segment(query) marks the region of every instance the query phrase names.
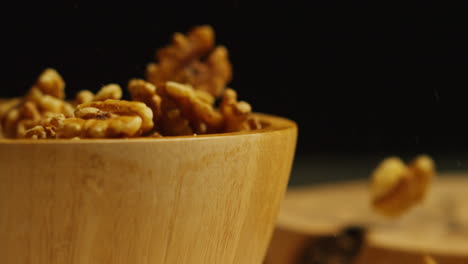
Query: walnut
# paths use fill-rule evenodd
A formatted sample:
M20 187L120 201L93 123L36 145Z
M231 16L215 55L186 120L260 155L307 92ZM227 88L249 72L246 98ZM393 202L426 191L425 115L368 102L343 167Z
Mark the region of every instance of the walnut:
M204 102L210 105L214 105L215 101L215 98L209 93L205 91L201 90L196 90L194 91L197 98L203 102Z
M20 120L21 116L21 112L19 108L20 107L16 107L12 109L11 109L5 113L3 118L2 119L2 132L3 136L8 138L12 138L16 137L17 133L17 126Z
M435 167L434 162L428 155L422 155L417 157L410 163L409 167L414 177L415 185L420 187L415 189L415 202L419 202L425 199L429 188L433 179L435 175Z
M184 135L201 134L221 132L231 132L255 129L261 127L257 119L251 116L251 108L249 104L245 102L238 102L236 93L231 89L226 90L220 107L221 111L215 110L214 105L215 100L212 95L204 91L193 89L190 85L186 85L174 82L168 82L158 88L151 84L142 80L135 79L130 81L129 85L129 89L132 99L144 102L156 113L154 120L158 131L162 132L163 135Z
M30 101L26 101L19 110L19 115L17 120L16 121L16 137L20 137L21 138L25 136L25 132L39 123L41 118L41 114L38 109L36 104L35 103Z
M431 182L435 174L434 162L429 156L421 155L414 159L407 167L400 158L392 157L386 159L373 171L371 188L372 194L372 205L377 211L386 216L393 217L399 216L420 202L424 199Z
M14 99L0 99L0 138L4 138L7 137L6 132L4 132L4 126L3 121L12 109L16 108L21 103L21 99L17 98L12 98Z
M160 125L160 130L162 131L163 135L170 136L193 135L195 133L190 124L188 120L182 114L182 113L178 107L173 101L169 99L163 100L161 105L162 111L162 116Z
M98 91L96 95L90 91L88 90L83 90L77 93L76 97L75 98L75 104L77 105L85 103L87 103L95 101L104 101L108 99L112 99L117 100L121 99L122 95L122 90L120 86L116 84L109 84L104 86Z
M183 116L189 120L192 128L203 129L205 133L218 132L222 129L224 122L223 117L219 111L215 110L213 106L199 98L192 87L188 85L185 85L173 82L167 82L165 88L166 93L178 106Z
M41 118L41 114L38 109L36 104L34 102L26 101L21 104L16 106L8 111L5 115L2 120L3 133L4 133L6 137L17 137L22 138L27 130L33 127L38 124Z
M36 139L42 139L51 138L49 137L48 136L45 127L41 126L42 125L37 125L30 129L25 132L25 138Z
M132 98L134 100L143 102L150 107L153 111L154 116L153 119L155 123L155 128L162 134L171 136L180 135L191 135L194 133L187 119L183 117L181 111L172 99L168 97L166 90L164 86L158 89L152 84L140 79L132 79L129 83L128 88Z
M250 115L244 124L244 128L247 130L255 130L262 129L264 126L258 117L256 116Z
M227 84L232 78L232 73L231 66L229 62L228 53L227 48L220 46L213 50L213 51L207 58L205 62L195 61L186 68L185 72L186 78L183 82L193 85L198 90L206 91L215 96L220 96Z
M63 121L63 125L56 130L57 138L106 138L129 137L139 136L141 134L142 118L137 115L132 116L115 116L105 120L97 119L68 118Z
M109 113L111 112L106 112L94 107L85 107L83 108L77 109L75 112L75 117L85 119L95 119L104 120L116 116L116 115Z
M60 76L55 70L51 69L46 69L38 78L38 80L34 86L29 90L28 94L25 99L27 101L31 101L35 103L41 113L47 112L58 113L62 113L68 116L73 116L73 106L69 103L63 100L64 98L64 90L65 84L63 80Z
M3 118L11 109L16 107L21 103L21 99L19 98L13 98L11 99L0 99L0 123Z
M10 137L11 135L15 134L16 128L15 129L16 124L19 120L19 110L17 109L21 103L21 98L14 98L12 99L1 99L0 102L0 138Z
M134 102L122 100L117 100L110 99L103 101L99 101L82 104L77 106L76 114L83 110L83 108L87 108L89 107L96 108L102 111L107 112L119 116L139 116L141 119L141 126L139 131L140 135L149 131L154 127L153 118L153 114L151 109L147 107L144 103L138 102ZM129 119L118 119L121 120L131 120ZM136 120L132 122L137 122Z
M64 88L65 90L65 82L56 70L49 68L41 73L34 87L40 90L44 94L52 96L59 99L64 99L65 97Z
M78 106L74 118L65 118L63 116L51 116L48 120L44 120L40 125L26 131L26 137L35 139L52 138L106 138L129 137L140 136L142 133L150 130L152 126L148 127L147 122L152 122L152 115L151 110L142 103L108 99L110 100L95 102L84 104Z
M24 132L24 138L37 139L56 138L56 130L63 126L63 121L65 120L65 116L63 114L47 113L42 116L42 118L39 123L39 124L29 129Z
M26 102L25 102L22 108L22 116L25 118L30 119L37 122L41 119L41 115L36 104L34 102L28 101Z
M220 108L225 120L224 132L233 132L246 130L250 130L251 125L248 121L252 110L250 104L243 101L237 102L237 94L234 90L230 89L226 89L221 103ZM252 126L257 126L256 120L250 119L252 123Z
M87 90L83 90L79 92L78 92L75 98L75 104L77 105L85 103L88 103L93 101L95 96L91 91Z
M122 95L122 91L120 86L116 84L110 84L103 86L98 92L93 99L93 101L104 101L108 99L112 99L116 100L121 99Z
M41 120L42 116L48 113L59 113L69 117L73 116L74 109L72 105L64 100L64 91L65 83L59 74L54 69L47 69L41 73L36 82L29 91L26 97L14 101L9 104L13 107L5 106L1 107L2 115L0 119L4 136L11 138L21 138L25 136L26 131L38 125Z
M158 124L162 117L162 113L161 106L162 100L161 96L156 93L156 87L152 84L141 79L133 79L129 81L128 87L132 100L139 101L144 103L153 110L153 118L156 125Z
M186 36L180 33L175 33L171 44L157 51L156 55L158 63L154 63L148 64L146 72L147 78L150 82L158 86L164 85L168 81L172 81L192 85L195 89L205 91L217 97L221 95L227 83L231 81L232 77L232 68L228 56L228 52L226 48L222 46L214 47L215 43L214 30L209 26L199 26L190 31ZM203 56L207 59L202 60Z
M59 86L61 78L57 78L58 74L54 71L48 70L41 75L36 85L32 87L23 103L14 109L9 110L5 115L3 127L10 137L23 137L39 139L48 138L80 138L125 137L138 136L151 130L153 126L152 111L143 103L118 100L123 95L119 85L114 84L106 85L95 95L88 91L83 91L78 94L76 102L82 102L74 109L72 105L56 96L56 91L63 90L64 84Z

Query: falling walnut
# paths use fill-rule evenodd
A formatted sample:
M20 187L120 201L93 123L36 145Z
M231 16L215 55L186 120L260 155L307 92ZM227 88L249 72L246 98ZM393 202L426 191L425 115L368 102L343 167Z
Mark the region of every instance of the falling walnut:
M174 34L171 44L157 51L156 54L157 63L149 63L146 70L147 80L157 86L163 85L168 81L172 81L184 84L190 84L197 90L203 90L217 97L221 96L227 84L232 78L232 68L228 56L228 50L223 46L215 46L215 35L213 29L209 26L201 26L193 28L186 36L180 33Z
M435 173L435 166L433 160L428 156L422 155L417 157L407 166L402 160L396 157L388 158L382 161L372 174L371 192L372 200L372 205L376 211L383 215L390 217L398 217L422 201L425 197Z

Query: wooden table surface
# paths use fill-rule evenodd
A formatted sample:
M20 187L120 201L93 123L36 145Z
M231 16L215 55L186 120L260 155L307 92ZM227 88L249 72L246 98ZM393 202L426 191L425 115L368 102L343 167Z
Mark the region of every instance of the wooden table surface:
M387 261L395 261L393 257L397 256L401 258L398 263L412 263L416 258L425 253L429 253L436 256L440 263L468 263L468 173L452 173L442 172L436 180L425 202L399 219L388 219L376 214L369 206L368 180L360 176L365 175L364 171L373 168L362 166L349 177L361 180L343 181L339 177L331 178L332 183L302 186L300 181L293 178L292 183L283 203L267 260L267 264L285 264L294 263L298 255L314 237L332 235L337 233L344 228L352 225L365 227L369 230L366 236L366 245L357 263L393 263ZM346 163L329 170L336 175L344 175L336 173L347 168ZM294 177L298 177L298 171L303 173L308 169L304 162L300 168L296 167ZM322 169L325 173L325 168L315 168L316 172ZM306 181L318 176L309 176ZM376 254L381 257L376 260Z

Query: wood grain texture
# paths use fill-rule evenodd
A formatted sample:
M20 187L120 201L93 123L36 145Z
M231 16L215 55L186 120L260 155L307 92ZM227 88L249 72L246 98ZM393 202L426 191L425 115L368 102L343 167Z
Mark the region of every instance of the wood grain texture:
M331 236L348 226L354 225L364 227L368 229L363 249L355 264L420 263L422 255L429 254L442 264L457 264L468 263L468 173L442 175L436 178L427 198L423 203L397 219L388 219L376 214L370 207L370 195L367 182L361 181L316 186L289 190L282 204L277 226L267 258L267 264L292 264L296 262L299 255L297 251L305 247L304 243L320 236ZM289 257L281 261L273 255ZM298 241L291 247L291 240Z
M287 229L280 228L276 228L273 234L265 260L265 264L295 264L303 256L304 252L311 243L313 238L309 235L302 232L297 232Z
M252 132L154 139L54 141L0 140L0 263L11 264L95 264L110 263L114 264L261 263L269 243L280 204L287 185L295 149L297 128L293 122L282 118L259 114L260 119L271 124L267 128Z

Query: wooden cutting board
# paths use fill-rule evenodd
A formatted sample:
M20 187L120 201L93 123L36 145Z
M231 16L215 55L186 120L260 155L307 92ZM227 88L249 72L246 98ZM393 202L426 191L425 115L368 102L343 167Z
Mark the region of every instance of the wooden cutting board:
M420 263L421 255L428 254L435 257L441 263L468 263L468 173L439 175L434 182L429 194L424 203L397 219L389 219L375 213L370 206L368 181L358 181L316 186L289 190L282 205L276 229L266 260L266 264L295 264L312 239L323 236L332 236L347 227L354 226L364 227L367 231L364 240L364 244L356 261L357 264Z

